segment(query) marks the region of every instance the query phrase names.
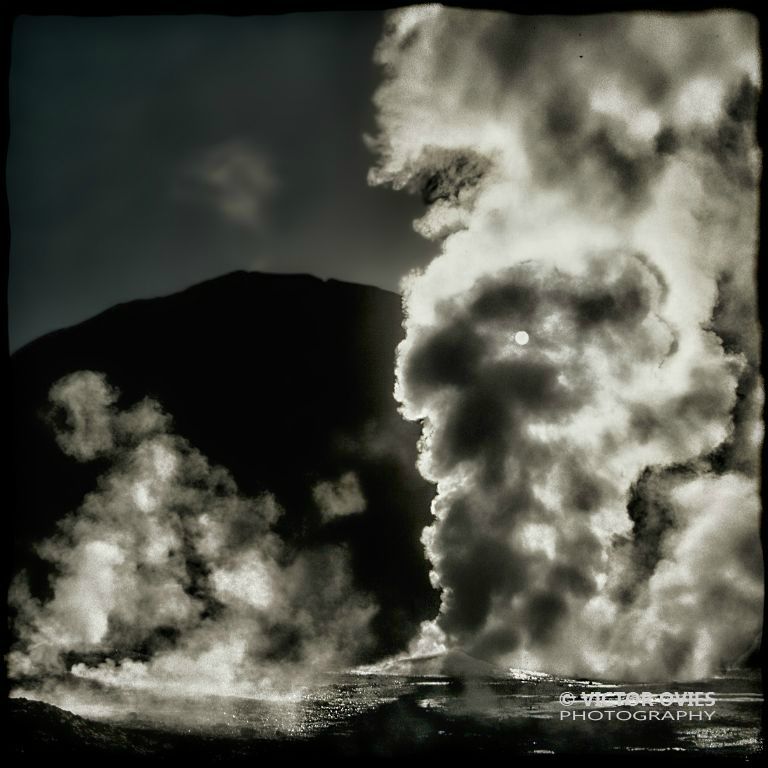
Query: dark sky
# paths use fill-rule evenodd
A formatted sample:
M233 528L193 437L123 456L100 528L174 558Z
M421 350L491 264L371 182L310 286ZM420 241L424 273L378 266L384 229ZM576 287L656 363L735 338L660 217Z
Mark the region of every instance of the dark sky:
M7 174L11 232L9 287L9 331L12 350L48 331L82 320L118 302L164 294L236 269L309 273L396 289L400 275L427 261L434 248L412 231L410 222L422 211L420 201L400 193L366 186L366 172L373 158L362 138L374 129L371 97L380 77L371 57L382 28L381 13L312 13L232 18L209 16L86 18L20 17L13 30L10 82L10 138Z

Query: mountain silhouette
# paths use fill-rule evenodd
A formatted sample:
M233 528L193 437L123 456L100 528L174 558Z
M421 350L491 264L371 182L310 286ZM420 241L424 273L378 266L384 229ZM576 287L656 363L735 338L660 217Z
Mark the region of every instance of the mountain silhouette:
M36 556L33 545L55 532L56 522L79 506L109 464L101 460L81 464L61 452L45 418L49 388L62 376L80 370L102 371L121 394L118 407L127 407L148 396L156 399L173 418L173 429L216 464L228 468L244 495L270 491L285 510L277 531L296 548L324 542L345 544L349 549L356 586L373 596L380 607L373 626L377 641L371 656L390 654L404 648L420 621L435 616L439 597L429 583L427 565L419 538L422 528L429 523L432 488L415 470L419 426L402 420L393 397L395 348L403 336L400 296L379 289L308 276L235 272L169 296L120 304L78 325L46 335L15 352L10 360L13 511L11 523L13 540L9 578L24 567L36 595L46 594L48 567ZM323 524L311 491L318 481L336 479L348 471L356 472L367 503L366 511Z

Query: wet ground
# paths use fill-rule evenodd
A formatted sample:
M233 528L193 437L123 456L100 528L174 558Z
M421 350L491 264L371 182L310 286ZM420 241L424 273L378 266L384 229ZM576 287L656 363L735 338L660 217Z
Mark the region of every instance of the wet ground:
M691 756L758 756L762 750L762 691L759 674L745 673L689 683L683 682L620 684L558 679L546 676L525 680L509 678L465 679L376 675L328 675L312 686L256 699L222 697L168 698L141 691L99 694L77 700L51 702L96 723L115 726L152 740L166 733L165 752L175 744L192 750L196 740L222 755L244 756L305 749L360 756L470 752L536 755L678 753Z

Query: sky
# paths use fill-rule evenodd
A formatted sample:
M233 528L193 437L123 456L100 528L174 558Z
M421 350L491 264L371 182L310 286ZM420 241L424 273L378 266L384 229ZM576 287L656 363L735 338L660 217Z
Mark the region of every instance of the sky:
M83 18L69 17L19 17L13 27L10 78L10 137L7 168L11 237L9 273L9 337L12 350L51 330L77 323L119 302L171 293L203 280L238 269L308 273L397 290L400 278L412 268L425 265L435 249L415 234L410 223L424 209L420 199L366 184L373 156L363 138L375 129L371 95L380 76L372 56L384 22L382 12L321 12L235 18L208 16Z

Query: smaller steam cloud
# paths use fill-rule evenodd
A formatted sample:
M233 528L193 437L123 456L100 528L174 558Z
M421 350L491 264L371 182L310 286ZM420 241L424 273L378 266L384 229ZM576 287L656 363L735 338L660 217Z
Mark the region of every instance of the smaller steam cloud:
M358 513L364 511L366 507L366 501L363 495L357 476L352 472L346 472L337 482L325 481L318 483L313 489L313 497L318 505L323 520L328 521L336 518Z
M77 460L107 459L111 464L80 508L62 520L55 535L38 546L38 554L51 568L49 595L33 596L24 573L17 575L10 590L17 640L8 657L8 673L17 686L16 694L55 700L78 685L96 684L177 694L220 694L253 696L310 678L313 673L352 664L370 643L369 624L377 606L352 586L346 551L329 545L297 551L275 533L274 526L284 511L272 495L243 498L226 469L210 465L206 458L170 429L172 419L150 398L122 411L117 406L119 394L99 372L79 371L60 380L50 389L51 421L60 448ZM315 494L326 518L359 511L366 506L354 474L347 474L337 483L320 483Z

